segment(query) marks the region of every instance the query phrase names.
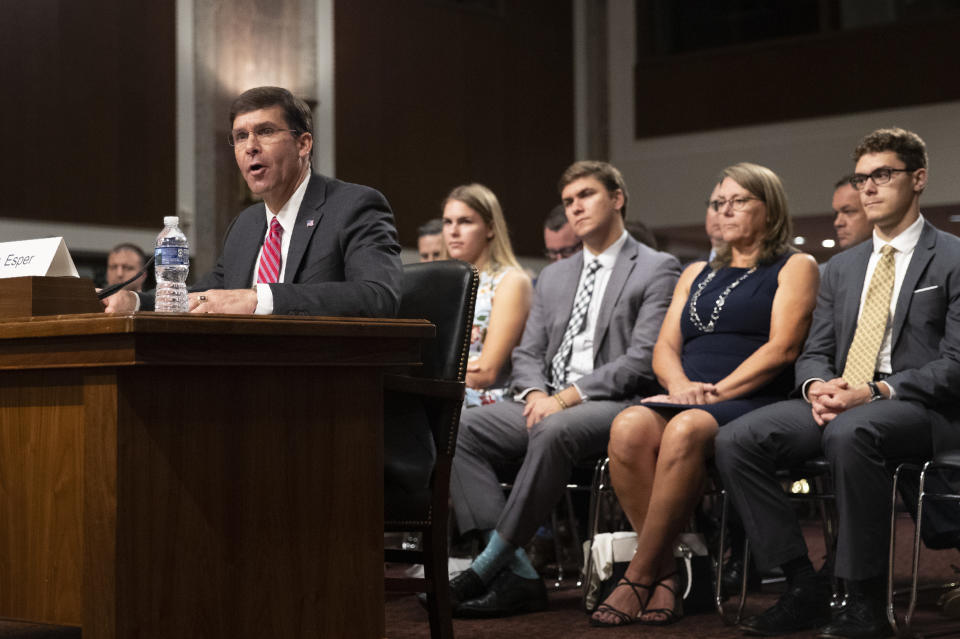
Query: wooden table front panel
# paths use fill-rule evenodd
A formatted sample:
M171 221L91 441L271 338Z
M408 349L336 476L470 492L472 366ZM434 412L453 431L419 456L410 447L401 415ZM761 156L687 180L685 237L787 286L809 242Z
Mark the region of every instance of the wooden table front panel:
M9 617L83 626L84 639L115 638L382 637L382 467L380 371L369 367L140 366L45 372L4 372L0 378L0 490L4 491L0 545L0 614Z

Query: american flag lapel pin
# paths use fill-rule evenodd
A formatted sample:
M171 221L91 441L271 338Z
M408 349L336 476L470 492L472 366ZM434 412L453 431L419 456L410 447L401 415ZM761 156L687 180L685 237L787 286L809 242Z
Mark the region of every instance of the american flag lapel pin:
M311 227L314 226L314 221L313 219L309 219L308 221L307 219L306 225L307 227Z

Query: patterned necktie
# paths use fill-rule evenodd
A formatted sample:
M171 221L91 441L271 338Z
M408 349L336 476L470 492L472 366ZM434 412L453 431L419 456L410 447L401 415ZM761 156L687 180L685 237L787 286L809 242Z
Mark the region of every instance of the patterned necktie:
M282 260L281 245L281 240L283 229L276 217L271 220L269 233L265 241L259 264L257 283L275 283L279 281Z
M560 345L552 361L551 368L552 388L559 389L566 384L572 352L573 339L584 330L585 320L593 292L597 269L601 268L599 261L595 259L588 265L586 275L575 296L572 312Z
M882 255L872 275L868 290L847 357L842 378L853 387L873 380L877 361L890 313L890 304L895 278L895 248L886 244L882 249Z

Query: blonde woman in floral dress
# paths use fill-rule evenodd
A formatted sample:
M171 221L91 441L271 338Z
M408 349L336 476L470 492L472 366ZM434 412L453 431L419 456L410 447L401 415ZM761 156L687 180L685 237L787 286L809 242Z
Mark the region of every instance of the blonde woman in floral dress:
M470 262L480 271L480 280L474 317L466 379L467 393L465 401L467 407L493 403L501 400L510 369L510 354L519 342L533 297L531 280L522 269L514 256L501 207L494 193L487 187L475 183L456 187L446 198L443 208L443 238L446 257Z

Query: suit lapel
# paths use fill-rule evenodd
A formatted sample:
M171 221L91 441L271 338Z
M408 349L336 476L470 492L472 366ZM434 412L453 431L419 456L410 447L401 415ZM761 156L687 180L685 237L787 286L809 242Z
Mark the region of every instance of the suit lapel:
M284 283L294 283L298 272L313 234L318 227L323 214L321 208L326 196L326 180L317 174L313 174L309 177L309 182L295 222L287 256L284 278Z
M842 369L857 326L861 296L867 268L873 248L873 243L871 239L862 245L849 273L842 273L837 275L841 282L849 282L842 300L843 309L835 309L837 317L842 324L839 330L837 343L838 351L838 374Z
M900 290L895 309L891 338L891 351L895 348L897 341L905 323L907 313L919 280L935 253L936 234L934 228L928 222L924 222L922 232L911 259Z
M237 250L229 253L235 257L232 263L224 263L224 270L228 275L224 282L225 288L249 288L253 279L260 248L266 233L266 214L265 207L262 203L257 206L255 214L246 218L240 217L235 224L242 225L242 228L236 228ZM230 229L226 235L231 236L234 229ZM228 274L235 274L231 278Z
M605 289L596 325L593 343L594 358L599 351L600 346L608 330L614 308L622 293L626 283L636 265L638 249L637 243L628 236L617 258Z
M583 251L556 265L559 267L565 267L565 274L561 274L559 290L552 294L554 296L556 316L564 319L561 321L549 323L549 329L547 361L551 360L559 347L571 316L574 301L584 263Z

